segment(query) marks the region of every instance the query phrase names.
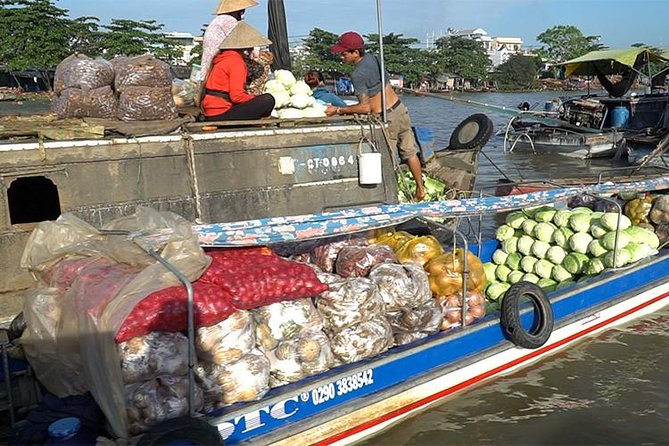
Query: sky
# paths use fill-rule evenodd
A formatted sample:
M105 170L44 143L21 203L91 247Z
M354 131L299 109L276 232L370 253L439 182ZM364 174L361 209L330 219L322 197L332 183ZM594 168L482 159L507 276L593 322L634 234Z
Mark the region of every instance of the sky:
M574 25L586 35L600 35L602 44L611 48L625 48L634 43L643 43L658 47L669 47L669 34L666 10L667 0L382 0L383 34L393 33L416 38L423 42L447 32L447 28L463 29L482 28L492 37L521 37L527 48L538 45L536 37L547 29L557 25ZM109 23L112 18L122 18L138 20L155 20L163 25L166 32L188 32L198 35L203 26L211 20L217 0L57 0L56 5L69 11L69 17L94 16L99 18L101 24ZM377 30L376 0L284 0L288 25L289 37L293 40L305 36L315 27L338 34L348 31L357 31L363 34L373 33ZM246 20L263 33L267 33L267 0L259 0L259 5L246 11Z

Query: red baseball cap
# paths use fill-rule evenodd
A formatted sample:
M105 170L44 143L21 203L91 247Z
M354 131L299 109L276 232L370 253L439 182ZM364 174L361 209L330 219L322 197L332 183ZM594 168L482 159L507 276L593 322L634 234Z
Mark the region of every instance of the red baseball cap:
M345 51L349 51L358 49L362 49L364 46L364 41L361 35L355 32L346 32L340 36L336 44L330 48L333 53L341 53Z

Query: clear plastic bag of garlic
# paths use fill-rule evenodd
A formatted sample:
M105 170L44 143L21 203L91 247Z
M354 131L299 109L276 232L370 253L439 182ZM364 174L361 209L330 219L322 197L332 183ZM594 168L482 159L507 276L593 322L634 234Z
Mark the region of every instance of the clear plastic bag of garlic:
M118 345L123 379L125 384L135 383L150 380L162 375L183 376L188 372L188 338L180 333L154 332L147 335L133 338Z
M225 320L217 324L207 327L202 327L197 330L195 343L199 360L216 365L222 365L231 364L239 360L253 349L256 343L255 332L255 323L249 311L237 310Z
M346 328L330 335L331 348L338 362L344 364L355 362L378 354L393 346L393 341L392 328L385 317L381 313L370 320L365 321Z
M462 303L463 305L462 292L452 294L443 296L437 296L436 301L442 310L443 318L441 326L441 330L447 330L454 327L460 326L462 322ZM465 314L465 321L467 325L474 323L485 316L485 297L479 291L467 291L466 298L467 306L467 310Z
M243 401L251 401L261 399L269 389L270 365L268 358L259 350L254 349L233 363L225 365L202 364L197 367L196 371L205 393L206 404L209 409Z
M274 74L274 79L268 80L265 85L264 92L272 95L275 100L275 116L281 119L288 119L311 118L326 117L325 110L326 106L318 103L312 95L312 89L302 80L296 80L295 76L288 70L277 70Z
M188 377L162 376L152 380L137 384L125 385L126 403L130 434L135 435L141 433L159 422L187 415L189 410L188 403ZM203 406L203 396L202 389L196 385L194 394L195 398L195 407L198 412Z
M376 284L367 278L350 278L329 284L330 289L316 298L316 306L323 319L323 326L327 333L336 332L342 329L365 321L385 312L385 305L379 293Z
M305 331L290 339L279 342L276 349L264 352L270 361L270 387L276 387L298 381L306 377L329 370L334 364L334 357L330 345L330 341L322 331Z

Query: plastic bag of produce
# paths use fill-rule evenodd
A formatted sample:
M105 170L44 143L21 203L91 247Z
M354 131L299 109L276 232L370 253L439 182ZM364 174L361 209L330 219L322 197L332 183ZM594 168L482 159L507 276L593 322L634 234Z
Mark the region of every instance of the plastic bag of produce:
M114 82L116 92L122 93L129 87L161 87L170 89L172 85L172 75L168 64L149 55L144 55L129 57L118 56L112 60L115 75Z
M314 248L311 257L313 262L324 272L331 273L335 271L335 263L340 252L345 246L367 246L367 241L361 237L346 237L344 238L328 242Z
M395 251L397 258L400 263L414 263L421 266L425 265L428 261L444 252L443 248L439 242L435 237L429 235L425 236L415 237L408 240L397 249Z
M657 197L654 201L650 214L650 219L655 225L665 224L669 223L669 195L662 195Z
M432 299L432 294L427 274L421 266L413 264L381 264L373 268L369 275L369 279L373 281L378 287L379 293L385 303L388 312L398 311L405 308L418 307L428 304Z
M64 89L73 89L92 90L107 86L112 86L114 81L114 71L111 63L103 59L92 59L85 55L75 53L65 58L62 62L57 65L54 77L54 91L58 96Z
M292 301L279 302L253 310L253 315L256 322L256 335L258 344L267 350L275 349L280 341L293 338L303 331L320 331L323 326L321 317L310 299L301 299Z
M331 335L330 336L332 351L338 360L345 364L355 362L370 357L374 356L386 350L393 345L392 329L384 315L376 315L373 319L365 321L343 329Z
M349 246L342 248L337 258L335 266L335 272L343 277L366 277L373 267L382 263L397 263L397 259L394 253L390 247L385 245L374 245L370 246Z
M327 285L319 281L313 269L304 264L284 259L266 249L236 250L220 250L207 252L212 258L212 263L200 280L217 285L229 293L233 305L240 309L251 309L286 300L309 298L318 295L328 289Z
M172 83L172 87L171 91L175 105L178 107L186 107L195 105L195 97L198 93L198 84L190 79L183 80L181 79L174 79Z
M153 380L138 384L132 384L125 387L125 398L127 406L127 416L129 423L129 432L135 435L143 432L159 422L187 415L189 411L188 400L188 377L174 376L162 376ZM203 405L203 394L201 389L195 385L195 402L196 410L200 410Z
M72 118L86 118L84 117L112 119L116 117L118 106L118 101L110 86L104 86L99 88L88 90L73 88L68 88L63 91L52 99L51 108L59 119Z
M323 319L324 330L329 333L337 332L347 327L369 320L385 312L385 305L374 282L365 278L353 278L347 280L334 283L330 285L330 290L320 295L316 300L316 306Z
M434 258L424 266L429 275L429 280L431 289L435 296L440 296L454 294L462 291L462 275L464 267L464 261L463 250L459 248L452 252L447 253ZM467 290L478 291L483 291L488 282L484 271L482 262L472 253L467 251L467 265L469 271L467 285Z
M378 230L378 231L373 240L373 243L378 244L390 246L395 252L405 243L410 240L414 238L414 236L404 231L397 231L396 233L393 228L390 232L388 229Z
M255 333L255 325L249 311L237 310L225 320L212 326L198 328L195 343L198 355L198 359L216 365L226 365L238 361L255 347L256 340Z
M269 361L265 355L255 349L233 363L220 366L205 363L197 368L197 374L201 381L205 394L205 400L208 407L218 407L243 401L251 401L261 399L269 389Z
M141 87L129 86L124 88L119 97L117 112L117 117L122 120L129 121L161 120L176 119L178 116L177 108L171 93L171 87Z
M145 336L133 338L118 345L124 384L130 384L153 379L162 375L183 376L188 373L188 338L180 333L153 332Z
M653 204L653 200L649 193L642 198L638 198L631 200L624 205L624 212L627 217L629 217L633 225L638 225L642 223L650 224L650 215ZM617 208L616 210L608 212L617 212Z
M441 326L441 330L446 330L455 327L460 326L462 322L462 292L449 295L441 296L437 296L436 300L443 312L443 320ZM465 321L467 325L471 324L485 316L485 298L480 292L472 291L468 291L466 299L467 305L467 311L465 317Z
M153 331L166 331L173 332L186 330L188 325L188 297L186 289L182 284L153 292L136 305L116 333L116 342L123 342L134 337L145 335ZM195 326L200 327L215 324L225 319L235 311L230 294L218 286L198 280L192 284L194 293L195 319Z
M303 331L289 340L280 341L276 348L265 352L270 362L270 387L275 387L298 381L308 376L328 370L334 365L334 359L329 340L322 331Z
M396 312L388 314L388 319L392 328L396 345L403 345L425 337L439 331L443 318L443 314L441 308L433 298L427 303L420 307L410 308L406 308Z

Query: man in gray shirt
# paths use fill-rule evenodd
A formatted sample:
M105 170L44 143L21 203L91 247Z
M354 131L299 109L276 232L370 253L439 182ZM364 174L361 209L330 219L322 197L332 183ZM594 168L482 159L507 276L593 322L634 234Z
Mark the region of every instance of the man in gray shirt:
M381 74L380 63L375 55L365 54L363 38L358 33L348 32L341 35L336 45L331 46L331 51L340 55L343 62L355 66L354 70L351 76L352 81L359 104L343 107L328 106L325 113L330 116L337 114L355 114L382 113ZM388 81L389 76L387 74L385 88L387 104L391 104L386 109L388 125L389 143L392 149L398 148L400 157L408 166L417 185L415 200L422 201L425 195L420 161L417 154L418 150L412 130L411 122L407 108L402 104Z

